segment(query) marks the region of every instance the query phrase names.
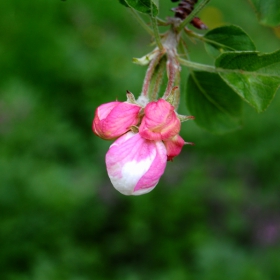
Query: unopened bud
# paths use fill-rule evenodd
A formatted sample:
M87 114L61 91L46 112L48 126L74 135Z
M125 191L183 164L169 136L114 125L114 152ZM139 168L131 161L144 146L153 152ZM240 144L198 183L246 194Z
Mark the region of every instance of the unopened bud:
M120 102L117 101L103 104L96 109L94 118L92 126L93 132L98 136L103 139L112 140L120 136L129 131L131 126L137 125L140 119L139 113L141 109L140 105L133 104L126 102Z
M125 195L141 195L150 192L156 186L166 167L167 159L166 148L162 141L149 141L141 137L138 133L129 132L116 140L110 147L106 155L106 164L108 175L115 189Z

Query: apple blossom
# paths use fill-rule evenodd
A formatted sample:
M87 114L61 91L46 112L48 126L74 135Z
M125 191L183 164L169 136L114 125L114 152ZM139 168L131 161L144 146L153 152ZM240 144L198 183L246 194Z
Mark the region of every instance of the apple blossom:
M134 104L126 102L122 102L114 101L116 102L111 102L100 105L95 111L95 115L92 126L93 131L95 134L103 139L110 140L114 139L120 136L129 131L130 127L138 124L140 118L139 113L141 109L141 106Z
M157 184L165 169L167 161L167 153L166 148L162 141L152 141L144 139L139 133L128 132L116 140L110 147L106 155L106 166L109 177L115 189L116 189L123 194L128 195L141 195L150 192Z
M142 120L141 124L139 128L139 132L142 137L146 139L153 140L166 140L173 137L180 132L181 125L180 121L177 116L173 106L170 103L163 99L159 99L159 100L148 103L144 110L144 116Z

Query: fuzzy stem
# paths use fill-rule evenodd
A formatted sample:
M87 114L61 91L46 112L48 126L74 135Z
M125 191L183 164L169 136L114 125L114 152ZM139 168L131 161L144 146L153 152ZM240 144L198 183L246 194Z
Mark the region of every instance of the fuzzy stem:
M175 85L177 85L177 88L174 95L174 100L173 105L176 111L178 109L180 101L180 78L181 78L180 74L180 70L178 71L177 71L175 79Z
M161 52L162 51L164 50L161 40L161 38L159 32L157 21L157 18L153 16L153 1L151 1L151 6L150 4L151 12L151 17L150 15L153 31L154 35L157 46ZM158 5L158 0L157 3Z
M156 67L152 77L151 82L149 89L149 96L150 100L156 100L158 95L158 93L162 84L163 78L163 76L166 70L165 68L166 60L163 56Z
M170 23L161 19L157 17L156 19L157 21L158 26L166 26L170 25Z
M151 21L153 29L153 34L157 45L160 50L163 51L164 49L162 44L161 39L159 32L157 23L157 19L155 17L151 16Z
M150 84L151 84L151 80L156 67L158 64L160 60L163 55L164 54L158 51L158 53L151 61L146 72L146 73L143 84L141 96L143 96L148 97Z
M165 99L169 98L168 97L172 92L175 82L175 81L178 76L178 72L180 72L180 66L176 58L176 55L174 50L169 50L167 53L168 58L167 63L168 82L165 93L164 92L163 98Z
M214 66L202 64L198 63L183 59L179 58L178 59L179 63L185 66L186 66L191 69L196 69L209 72L218 72L218 71Z

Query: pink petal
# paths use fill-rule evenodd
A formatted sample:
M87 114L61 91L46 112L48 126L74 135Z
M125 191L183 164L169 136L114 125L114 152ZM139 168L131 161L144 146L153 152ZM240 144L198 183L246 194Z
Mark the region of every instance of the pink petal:
M166 149L164 145L161 141L149 141L144 139L137 133L128 132L116 140L110 147L106 155L106 165L109 177L114 187L120 192L126 195L140 195L151 191L157 184L165 169L167 160Z
M172 138L166 141L164 141L165 146L167 150L167 153L168 161L171 161L174 157L179 155L182 149L185 144L185 142L182 137L178 134Z
M111 140L116 138L120 136L129 131L130 127L134 125L137 125L140 119L139 114L141 107L137 105L126 102L110 102L102 105L97 108L93 122L93 130L95 134L104 139Z
M178 118L174 110L174 107L168 102L163 99L158 99L160 100L154 102L150 102L145 108L144 112L145 114L142 120L141 124L139 128L139 132L142 137L149 140L165 140L174 136L179 133L181 126L180 120Z

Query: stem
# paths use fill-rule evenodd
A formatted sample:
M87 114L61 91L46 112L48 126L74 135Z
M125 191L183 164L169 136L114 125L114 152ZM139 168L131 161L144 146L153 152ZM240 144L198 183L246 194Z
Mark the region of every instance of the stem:
M166 66L166 61L165 57L162 57L159 62L159 63L155 68L155 70L152 76L151 82L149 88L149 99L152 101L157 99L158 93L162 84L164 74L166 70L165 64Z
M178 79L178 72L180 72L180 66L178 60L176 59L176 55L174 50L168 50L167 54L168 58L167 64L168 82L165 93L164 92L163 98L165 99L169 98L168 97L172 92L176 79Z
M181 22L177 29L178 33L179 32L195 17L195 15L199 13L201 9L203 9L204 6L210 2L210 0L202 0L188 16Z
M174 98L173 105L176 111L177 111L178 107L179 107L180 99L180 90L181 92L180 85L180 72L178 71L175 78L175 85L178 85L178 87L175 92L174 94Z
M202 64L194 62L180 58L178 58L179 63L185 66L186 66L191 69L196 69L200 70L214 73L219 72L214 66Z
M158 26L167 26L171 24L157 17L156 19L157 21Z
M148 97L150 84L151 84L151 80L156 67L158 64L160 60L164 53L158 52L157 56L151 60L151 61L146 72L142 89L141 97L142 96Z
M142 18L143 17L140 17L138 13L132 8L131 9L130 8L131 12L136 19L143 28L152 36L154 36L154 32L153 31Z
M151 16L151 20L153 29L153 34L155 38L156 44L161 51L163 51L164 50L161 40L159 32L157 23L157 19L155 17Z
M157 18L153 16L153 4L151 0L151 17L150 15L153 31L153 33L155 38L156 44L160 50L161 51L165 50L164 49L162 44L161 39L158 28L157 19Z
M183 65L188 67L189 69L200 70L209 72L214 73L233 73L245 75L248 74L253 74L251 73L253 72L240 69L231 69L215 67L214 66L197 63L180 58L178 58L178 62ZM268 73L254 72L254 75L257 76L267 77L271 75Z
M178 43L178 35L176 31L177 30L171 29L166 33L164 40L163 38L163 44L165 51L166 49L167 57L167 61L166 65L167 69L168 81L167 85L163 98L166 99L173 93L174 84L178 81L178 75L180 75L180 65L177 59L177 51L176 51ZM178 87L178 91L176 94L180 95L179 91Z
M189 56L187 50L187 46L185 42L186 41L180 40L178 51L179 49L179 52L180 56L186 58L188 60L189 60Z

